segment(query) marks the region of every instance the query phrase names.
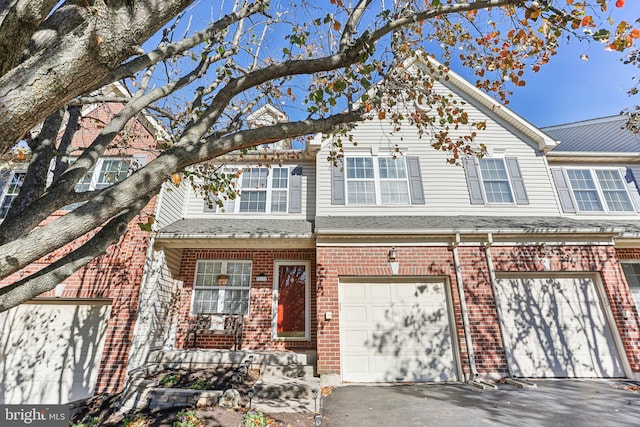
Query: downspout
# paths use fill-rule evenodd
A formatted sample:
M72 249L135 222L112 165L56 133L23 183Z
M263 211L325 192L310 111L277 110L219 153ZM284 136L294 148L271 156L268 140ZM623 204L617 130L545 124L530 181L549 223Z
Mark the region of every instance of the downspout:
M476 367L475 356L473 349L468 313L466 303L462 276L459 256L458 251L458 247L460 243L460 233L455 233L455 242L452 242L452 247L454 266L462 315L462 320L469 361L471 372L471 378L468 380L473 380L479 375Z
M503 347L507 361L507 369L509 377L513 377L510 361L511 357L506 348L505 343L505 335L504 326L502 322L503 314L502 316L501 308L497 301L497 290L495 268L494 270L491 250L491 246L493 243L493 238L492 233L487 233L487 241L485 244L485 253L488 269L491 287L492 289L498 320L499 329Z

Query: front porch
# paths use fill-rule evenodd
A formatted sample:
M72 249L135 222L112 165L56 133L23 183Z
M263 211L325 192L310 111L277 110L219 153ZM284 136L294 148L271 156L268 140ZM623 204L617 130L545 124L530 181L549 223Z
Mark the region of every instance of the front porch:
M161 387L160 380L164 373L175 371L188 371L203 370L217 373L224 367L234 374L234 388L240 391L241 403L261 410L285 412L289 410L314 412L318 410L318 401L321 381L315 376L316 354L315 349L299 352L288 351L226 350L215 349L175 350L153 350L149 355L146 363L129 373L121 402L122 407L127 409L158 408L174 406L204 405L205 406L218 404L224 390L212 390L208 391ZM257 373L257 379L251 388L241 386L245 379L249 378L249 373Z

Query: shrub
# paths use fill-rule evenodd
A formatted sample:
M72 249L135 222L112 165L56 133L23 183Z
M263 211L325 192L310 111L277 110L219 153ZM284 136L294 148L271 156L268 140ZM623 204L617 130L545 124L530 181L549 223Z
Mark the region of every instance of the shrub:
M194 410L190 410L184 409L177 413L178 420L173 423L173 427L204 427L203 423L197 416L197 412Z
M242 423L242 427L276 427L276 422L272 419L260 411L249 411L244 415Z
M162 377L159 382L159 385L166 387L172 387L177 384L178 384L181 378L180 375L176 374L169 374Z
M134 415L127 417L123 420L122 427L144 427L148 424L148 420L142 415Z
M198 381L194 381L190 387L190 389L197 390L212 390L213 386L209 381L205 380L196 380Z

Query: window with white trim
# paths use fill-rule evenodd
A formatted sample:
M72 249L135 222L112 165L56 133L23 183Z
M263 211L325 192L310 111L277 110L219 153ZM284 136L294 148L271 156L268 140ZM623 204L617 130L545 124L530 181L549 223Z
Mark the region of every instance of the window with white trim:
M13 202L17 196L26 176L26 172L13 172L6 187L0 207L0 218L5 218Z
M640 314L640 262L625 262L627 261L621 263L627 281L638 312Z
M75 187L76 192L83 192L103 189L113 184L124 180L128 175L131 161L127 159L109 158L100 158L87 172L78 182Z
M580 212L633 212L634 208L629 195L623 178L618 169L598 169L591 168L587 169L567 168L565 170L570 188L578 210Z
M480 173L485 197L487 203L513 203L514 201L510 182L505 162L503 158L481 158L479 162Z
M379 157L346 157L345 162L345 180L347 200L347 204L360 205L395 205L410 204L409 183L405 158Z
M78 182L74 188L77 193L104 189L123 180L129 175L132 164L132 159L114 158L99 158L96 162L85 174ZM63 210L72 210L83 204L81 203L75 203L64 207ZM71 159L72 164L76 159Z
M287 213L289 201L289 168L285 167L268 168L259 167L247 169L242 171L234 181L234 185L241 190L234 200L229 198L225 199L222 208L218 208L218 212L231 213ZM237 169L229 169L226 173L233 173Z
M247 315L249 311L249 298L251 282L251 273L252 265L251 261L203 260L198 260L196 266L192 307L192 314L242 314Z

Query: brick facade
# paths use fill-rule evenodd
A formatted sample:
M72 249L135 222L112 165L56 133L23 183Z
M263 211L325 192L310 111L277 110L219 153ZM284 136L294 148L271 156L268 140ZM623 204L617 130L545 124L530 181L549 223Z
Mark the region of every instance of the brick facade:
M107 327L103 352L96 385L95 393L116 392L122 388L136 319L141 281L151 234L140 230L138 222L146 223L148 218L155 213L156 201L155 197L129 225L127 230L116 244L109 247L104 255L94 260L62 282L64 289L59 297L67 301L86 303L93 299L111 299L111 312ZM135 158L139 160L152 157L157 144L155 136L136 119L131 119L126 129L115 137L113 147L106 150L104 156ZM100 104L80 121L71 146L80 149L71 153L71 156L79 155L82 147L89 145L102 130L104 123L110 121L123 107L120 103ZM76 249L91 239L97 229L52 252L21 270L1 281L0 286L6 285L40 270ZM41 225L47 224L68 213L65 209L56 212L44 221ZM41 297L54 297L54 290L41 295Z
M624 319L623 312L637 313L615 249L611 246L550 246L542 248L538 246L494 246L490 248L495 273L520 273L538 276L572 272L578 273L593 272L600 277L607 300L604 304L610 304L617 329L621 337L631 368L635 372L640 371L640 328L637 315ZM319 374L340 374L340 347L338 285L340 277L351 276L392 277L387 261L388 247L318 247L317 251L318 369ZM485 248L480 246L460 246L459 251L460 266L477 369L479 373L491 376L506 376L508 372L505 350L502 341L496 305L492 289ZM464 373L468 374L470 369L464 337L463 325L452 251L449 247L397 247L400 264L398 277L444 276L450 285L455 319L457 343ZM640 259L640 249L622 249L617 252L626 259ZM324 315L328 310L334 314L331 320L325 320ZM542 261L543 257L550 261L547 269Z
M312 350L316 348L316 330L315 326L316 310L313 297L316 293L315 260L315 250L248 250L208 249L184 249L182 257L180 276L185 280L180 300L176 344L177 348L185 348L187 335L195 319L190 313L196 265L197 260L250 260L252 264L252 280L250 294L250 313L244 319L241 349L272 350ZM281 341L272 339L272 326L274 263L280 261L309 261L311 266L310 276L311 300L311 321L310 340L300 341ZM233 347L233 336L206 331L198 334L196 348L229 349ZM254 278L261 273L267 273L267 282L257 282ZM189 342L189 348L193 343Z
M64 289L59 297L67 300L86 301L92 299L110 299L112 308L106 332L104 348L96 385L95 393L114 392L122 388L137 311L139 293L145 260L151 234L141 231L136 222L146 222L147 217L152 214L155 208L154 198L137 217L129 224L129 228L116 244L109 247L106 254L92 261L88 265L74 273L63 282ZM0 286L11 283L20 278L25 277L45 267L87 240L88 235L79 239L8 277L0 283ZM54 297L54 290L40 296L45 297Z

